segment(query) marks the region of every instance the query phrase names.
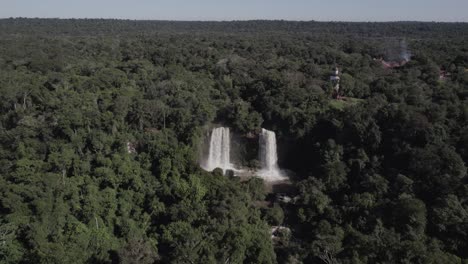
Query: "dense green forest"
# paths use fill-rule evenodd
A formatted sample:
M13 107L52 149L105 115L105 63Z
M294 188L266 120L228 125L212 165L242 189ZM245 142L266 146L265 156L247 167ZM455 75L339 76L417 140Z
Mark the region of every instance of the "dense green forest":
M403 22L394 23L294 22L282 21L192 22L107 20L19 19L0 19L0 263L390 263L468 263L468 24ZM259 178L243 179L225 176L218 169L208 173L199 167L200 146L209 130L214 125L227 125L238 135L256 134L263 127L275 131L278 138L280 166L293 172L294 202L283 203L270 198ZM404 40L412 59L401 67L385 68L380 60L398 60ZM341 70L341 98L333 99L330 75L336 66ZM272 242L270 228L279 225L289 228ZM256 162L248 154L243 162L248 165Z

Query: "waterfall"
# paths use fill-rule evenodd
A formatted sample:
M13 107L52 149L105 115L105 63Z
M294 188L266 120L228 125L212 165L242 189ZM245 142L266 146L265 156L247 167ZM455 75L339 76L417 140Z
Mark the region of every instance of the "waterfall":
M210 137L208 154L202 164L202 168L208 171L212 171L217 168L221 168L224 174L228 170L233 170L237 175L235 176L245 177L256 175L269 182L279 181L287 179L285 172L279 169L278 163L276 137L275 132L263 129L259 137L259 159L261 163L261 167L260 171L255 172L247 170L235 168L231 161L231 142L230 129L226 127L213 128Z
M278 170L277 159L277 155L276 136L274 132L267 130L263 128L259 139L260 149L260 158L262 169L268 171L273 171Z
M232 166L230 162L230 132L229 128L225 127L221 127L217 128L214 128L211 135L210 141L209 152L205 167L206 170L211 171L217 168L221 168L224 172L229 169L232 169Z
M277 161L278 161L277 154L276 136L274 132L264 129L263 128L259 138L260 151L260 155L261 169L258 173L259 176L268 181L268 180L272 181L284 179L284 177L281 172L278 166Z

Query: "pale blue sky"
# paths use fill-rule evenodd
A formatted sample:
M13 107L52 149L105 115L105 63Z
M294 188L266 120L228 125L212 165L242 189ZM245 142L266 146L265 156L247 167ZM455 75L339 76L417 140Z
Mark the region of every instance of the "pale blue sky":
M213 0L77 0L0 0L0 18L15 17L48 17L71 18L111 18L134 19L175 20L236 20L259 19L310 20L327 21L459 21L468 22L468 0L334 0Z

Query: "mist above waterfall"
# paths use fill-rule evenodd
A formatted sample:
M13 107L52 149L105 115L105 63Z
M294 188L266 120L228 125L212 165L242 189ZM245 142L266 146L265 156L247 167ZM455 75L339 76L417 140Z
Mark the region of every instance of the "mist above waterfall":
M411 52L408 48L408 46L406 42L407 41L403 39L400 43L400 58L405 61L410 61L411 57Z
M383 48L384 58L386 62L399 62L397 63L405 62L409 62L411 59L412 54L410 49L409 49L407 41L404 39L399 40L395 39L386 39L385 42L382 47Z

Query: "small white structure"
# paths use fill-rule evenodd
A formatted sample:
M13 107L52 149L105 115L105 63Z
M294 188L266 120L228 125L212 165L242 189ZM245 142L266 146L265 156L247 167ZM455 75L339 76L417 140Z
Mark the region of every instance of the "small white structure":
M340 79L339 75L340 75L338 67L335 67L335 70L330 77L330 80L333 81L339 81Z
M278 193L276 197L276 198L278 202L286 204L291 203L296 203L300 198L300 196L291 197L287 195L282 193Z
M272 226L271 229L271 239L275 239L279 238L280 233L289 233L291 232L290 228L282 226Z
M127 148L127 152L130 154L135 154L136 152L136 150L135 145L128 141L126 145Z
M338 67L335 67L335 69L331 76L330 77L330 81L332 82L333 88L333 92L332 97L336 99L339 99L340 97L340 73Z

